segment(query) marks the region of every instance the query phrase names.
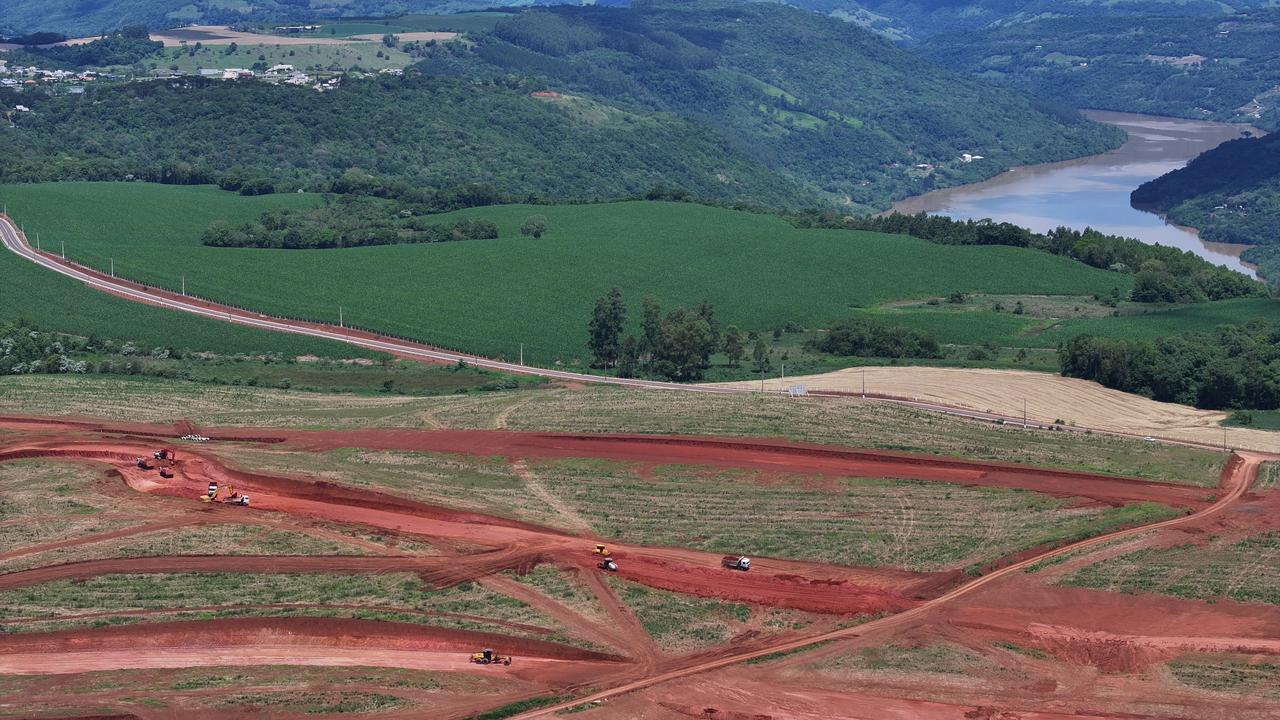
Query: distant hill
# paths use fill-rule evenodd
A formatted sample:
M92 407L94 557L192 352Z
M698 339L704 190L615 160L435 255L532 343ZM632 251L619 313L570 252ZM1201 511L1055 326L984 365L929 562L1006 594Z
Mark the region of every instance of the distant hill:
M1258 264L1273 286L1280 287L1280 203L1280 133L1263 137L1230 141L1199 156L1186 166L1142 185L1132 193L1133 202L1165 212L1174 222L1199 228L1202 238L1212 241L1258 245L1241 257Z
M1229 121L1244 121L1270 129L1280 128L1280 93L1275 90L1280 84L1280 10L1214 17L1145 17L1138 23L1131 18L1099 17L1054 18L982 29L940 34L919 46L925 55L951 67L1083 107Z
M505 195L561 199L633 197L660 185L676 186L707 200L760 202L785 208L813 204L813 196L738 150L713 131L677 117L623 109L587 98L554 100L532 97L538 86L516 81L491 84L409 74L405 77L346 81L340 89L321 93L307 88L189 78L179 81L91 87L82 95L49 96L0 90L0 107L25 102L33 111L13 118L16 127L4 129L5 152L0 154L0 183L40 180L117 180L135 178L182 184L218 182L248 192L310 190L402 195L407 192L482 183Z
M625 8L561 7L527 11L498 23L492 32L473 35L474 45L442 48L419 65L426 72L489 80L513 76L544 79L553 92L592 95L622 106L678 115L721 132L741 151L814 192L862 210L883 208L894 199L940 187L983 179L1013 165L1051 161L1103 151L1122 140L1119 130L1086 121L1074 110L946 70L853 25L783 5L760 3L649 1ZM965 154L983 156L970 163Z

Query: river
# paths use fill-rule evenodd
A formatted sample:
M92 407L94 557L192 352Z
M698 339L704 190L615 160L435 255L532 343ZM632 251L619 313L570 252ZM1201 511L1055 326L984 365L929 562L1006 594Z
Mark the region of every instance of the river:
M1088 118L1118 126L1130 133L1125 145L1110 152L1069 161L1014 168L985 182L944 189L898 202L892 209L903 213L935 213L958 219L990 219L1013 223L1042 233L1060 225L1080 229L1087 226L1104 232L1191 251L1214 263L1255 276L1254 270L1238 259L1244 246L1202 242L1195 230L1167 223L1160 215L1132 208L1129 194L1142 183L1185 165L1193 157L1247 131L1261 134L1255 129L1240 125L1102 111L1084 111Z

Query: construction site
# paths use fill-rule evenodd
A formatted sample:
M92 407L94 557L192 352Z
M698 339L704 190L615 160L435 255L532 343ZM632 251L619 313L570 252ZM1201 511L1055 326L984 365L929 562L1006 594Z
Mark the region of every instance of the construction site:
M257 427L242 413L230 424L0 415L0 608L0 715L31 717L305 716L677 718L1273 718L1280 714L1279 502L1274 457L1254 452L1195 451L1176 473L1146 460L1129 475L840 444L749 437L505 429L539 396L499 400L492 430L468 427L440 410L426 427L367 420L343 429L309 429L299 422ZM1132 441L1076 436L1062 442L1097 444L1100 453ZM882 411L871 402L780 399Z

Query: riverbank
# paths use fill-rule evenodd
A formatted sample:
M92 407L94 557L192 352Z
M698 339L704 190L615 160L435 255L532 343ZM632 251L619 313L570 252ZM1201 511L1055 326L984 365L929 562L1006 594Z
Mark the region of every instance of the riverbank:
M1199 154L1246 133L1263 134L1251 126L1092 110L1083 113L1090 119L1115 125L1127 131L1129 139L1119 148L1106 153L1065 161L1013 168L984 182L943 189L897 202L891 212L939 214L958 219L990 219L1017 224L1042 233L1060 226L1078 228L1091 227L1105 233L1136 238L1147 243L1177 247L1256 278L1255 269L1239 259L1240 249L1202 241L1195 229L1171 224L1158 215L1132 207L1128 195L1142 183L1181 167Z

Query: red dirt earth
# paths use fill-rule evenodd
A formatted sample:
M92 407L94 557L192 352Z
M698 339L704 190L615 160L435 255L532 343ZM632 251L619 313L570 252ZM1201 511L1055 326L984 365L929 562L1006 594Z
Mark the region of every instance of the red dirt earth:
M414 572L438 587L476 580L531 601L577 634L618 648L623 654L589 651L543 640L396 623L299 617L163 623L6 635L0 642L0 673L67 673L98 669L270 664L375 665L455 672L508 673L552 692L581 687L635 689L625 696L606 690L587 697L606 703L583 717L858 718L1058 718L1100 715L1096 708L1140 706L1133 697L1113 698L1079 689L1071 695L1085 704L1073 709L1054 699L1062 679L1013 683L992 679L987 690L953 689L934 698L909 677L854 693L787 670L892 638L896 634L942 638L985 649L1005 640L1042 651L1048 660L1020 658L1029 679L1062 672L1135 672L1187 652L1280 656L1280 615L1270 606L1195 603L1043 586L1014 563L973 583L955 573L928 574L760 558L749 573L723 571L716 553L611 543L625 579L666 590L845 617L889 613L889 617L846 630L743 635L721 649L673 658L654 649L629 611L597 576L590 548L596 539L506 518L424 504L392 495L316 481L242 472L193 446L183 445L171 479L134 466L135 457L149 457L159 438L173 438L174 427L44 418L4 417L0 461L41 457L106 464L130 491L163 497L174 517L137 526L138 533L202 521L186 514L217 513L218 522L259 522L310 529L321 523L353 524L395 535L424 538L446 551L439 556L387 551L375 556L287 557L166 556L86 561L0 574L0 590L113 573L223 572L342 573ZM1223 496L1212 501L1204 488L1021 466L768 441L653 436L454 431L363 430L342 432L205 427L201 432L220 440L270 442L301 451L348 447L464 453L512 458L585 457L651 464L681 464L835 476L874 476L1023 489L1111 504L1151 501L1188 508L1196 514L1160 524L1161 528L1245 527L1253 516L1222 514L1230 504L1262 501L1247 489L1260 457L1238 456L1223 474ZM608 615L607 626L494 574L506 569L526 570L542 562L558 564L585 578ZM253 509L210 507L196 500L216 480L253 496ZM755 668L728 665L830 636L831 646ZM487 644L520 656L511 668L480 668L467 662L467 653ZM127 530L7 552L6 557L129 535ZM1235 705L1218 698L1215 707L1235 707L1242 717L1252 717L1257 700Z

